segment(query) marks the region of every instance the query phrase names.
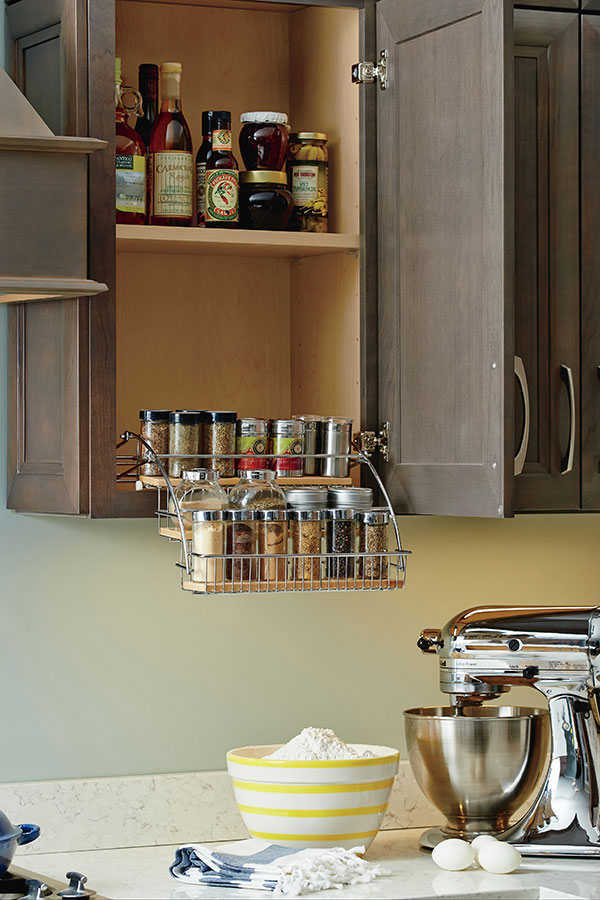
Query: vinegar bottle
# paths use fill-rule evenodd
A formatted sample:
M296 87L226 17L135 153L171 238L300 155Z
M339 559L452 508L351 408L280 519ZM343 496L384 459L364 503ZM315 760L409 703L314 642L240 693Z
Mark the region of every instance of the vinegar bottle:
M121 60L116 57L115 67L116 169L116 223L121 224L144 224L146 217L146 148L142 139L128 123L127 119L131 112L141 115L141 96L131 87L122 88L121 71ZM131 109L126 108L123 102L123 92L132 93L136 98L136 106Z
M232 152L231 121L231 113L226 111L214 111L212 119L212 145L206 160L206 228L237 228L239 215L239 170L237 161Z
M137 119L135 130L140 135L149 151L151 131L158 114L158 77L159 73L158 66L154 64L141 64L138 71L139 87L143 105L143 115Z
M193 206L193 162L191 134L181 108L180 91L182 65L176 62L162 64L160 68L161 110L152 130L149 155L151 204L149 221L151 225L188 226L192 224Z

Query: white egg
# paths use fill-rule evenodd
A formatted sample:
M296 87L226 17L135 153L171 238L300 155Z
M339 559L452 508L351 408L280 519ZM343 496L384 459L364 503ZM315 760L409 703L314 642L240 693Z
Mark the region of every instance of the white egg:
M479 849L479 862L480 866L490 873L499 874L507 874L516 870L520 865L522 858L518 850L510 844L500 841L486 843Z
M465 869L473 865L474 857L474 853L469 843L459 839L448 839L443 841L434 848L432 854L433 861L441 868L450 871L457 871Z
M479 863L479 853L482 847L486 844L491 842L494 843L498 843L497 839L490 835L483 834L478 836L471 842L471 846L474 852L474 857L475 863Z

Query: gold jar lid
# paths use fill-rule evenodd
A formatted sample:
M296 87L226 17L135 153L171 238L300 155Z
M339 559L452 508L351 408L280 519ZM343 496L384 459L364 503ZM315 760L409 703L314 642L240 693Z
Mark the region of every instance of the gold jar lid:
M182 74L182 64L179 62L167 62L160 65L160 70L162 74Z
M300 132L298 133L292 133L289 138L290 142L297 140L311 140L328 141L328 135L324 133L312 132Z
M243 184L276 184L287 185L287 176L285 172L272 170L253 170L240 173L240 182Z

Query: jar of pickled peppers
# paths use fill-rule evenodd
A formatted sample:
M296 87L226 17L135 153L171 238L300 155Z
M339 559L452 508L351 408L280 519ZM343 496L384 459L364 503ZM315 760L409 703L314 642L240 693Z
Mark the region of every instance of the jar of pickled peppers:
M328 165L327 134L316 132L299 132L289 135L287 169L290 189L295 205L290 225L290 230L313 232L328 232Z

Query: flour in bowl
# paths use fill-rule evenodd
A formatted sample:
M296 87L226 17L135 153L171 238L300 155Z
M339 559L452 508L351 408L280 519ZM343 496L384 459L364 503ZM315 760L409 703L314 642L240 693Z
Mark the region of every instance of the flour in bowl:
M355 759L372 758L376 755L369 750L358 750L339 739L333 730L313 727L306 727L302 732L276 751L264 757L266 759L296 761L344 760Z

